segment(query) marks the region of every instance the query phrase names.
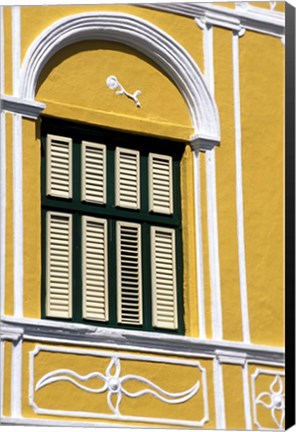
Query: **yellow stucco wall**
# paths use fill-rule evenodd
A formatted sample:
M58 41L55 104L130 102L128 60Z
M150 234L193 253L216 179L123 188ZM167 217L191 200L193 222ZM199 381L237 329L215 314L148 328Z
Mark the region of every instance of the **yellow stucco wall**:
M280 40L262 35L247 32L240 42L241 98L243 185L246 260L251 338L253 343L276 345L283 345L283 312L284 302L283 260L284 256L283 231L283 209L284 139L283 122L284 82L283 74L284 60L284 49ZM250 68L250 62L255 66Z
M4 377L2 385L3 387L3 400L2 398L3 403L2 410L4 416L10 416L11 414L11 374L12 348L12 344L9 342L4 342L4 348L3 346L4 353L4 357L3 355L4 360L2 366L1 364L1 368L4 368L4 372L3 377Z
M184 296L184 310L185 314L184 319L186 330L186 334L192 337L198 337L200 329L197 314L198 307L196 269L195 235L194 201L192 198L194 196L193 179L193 156L191 147L187 144L181 163L181 179L182 213L183 248L183 252Z
M216 178L217 200L217 211L219 242L220 276L222 303L223 339L242 341L240 291L238 260L237 223L236 204L236 174L235 151L234 120L234 105L232 61L232 33L218 28L214 30L214 60L215 82L215 97L218 107L221 125L221 144L216 150Z
M3 31L5 43L4 62L5 67L4 82L4 89L7 94L12 94L12 39L11 41L12 35L12 25L11 21L12 13L11 7L4 7L3 12Z
M242 369L241 365L235 365L225 364L222 366L223 374L224 391L225 407L225 416L226 426L227 430L242 430L246 429L244 406L244 395L242 373Z
M41 227L40 223L41 219L40 178L40 152L41 154L39 131L38 125L35 121L24 119L22 128L23 138L23 187L24 199L23 203L24 221L24 314L26 317L39 318L41 315L40 308L41 264ZM32 201L36 204L32 206Z
M193 132L187 106L177 88L167 76L147 58L132 49L116 43L92 41L88 41L73 45L58 52L49 62L42 72L38 82L36 99L47 104L44 114L53 115L120 129L177 138L188 139ZM115 92L107 87L106 79L114 74L129 93L133 93L137 90L141 90L140 101L142 107L138 108L132 100L124 96L116 96Z

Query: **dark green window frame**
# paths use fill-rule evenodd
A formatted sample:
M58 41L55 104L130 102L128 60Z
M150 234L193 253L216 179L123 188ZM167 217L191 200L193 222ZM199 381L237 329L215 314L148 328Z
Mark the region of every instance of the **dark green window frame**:
M139 135L135 135L56 119L43 116L41 126L41 166L42 228L42 279L41 302L42 318L47 319L83 323L103 327L123 328L128 329L184 334L183 285L182 217L181 212L180 169L181 158L184 151L184 143ZM54 211L63 213L72 214L73 231L72 244L72 265L73 269L72 286L72 317L68 319L50 317L46 316L46 217L47 211ZM82 220L83 215L105 218L108 222L108 268L109 318L108 322L93 321L82 317L82 242L81 238ZM121 324L117 322L117 281L115 265L116 261L116 221L134 222L141 225L142 254L142 297L143 325L138 325ZM153 226L171 228L175 230L177 303L178 324L177 329L166 329L153 327L152 322L150 228ZM46 194L46 138L47 134L69 137L73 139L72 152L73 171L72 175L73 193L72 198L57 198ZM84 140L97 143L105 144L107 149L106 156L107 182L106 204L95 204L81 201L81 142ZM115 147L140 150L140 209L136 210L116 207L115 202ZM172 156L173 190L173 214L157 214L149 211L149 204L148 157L149 153L155 153Z

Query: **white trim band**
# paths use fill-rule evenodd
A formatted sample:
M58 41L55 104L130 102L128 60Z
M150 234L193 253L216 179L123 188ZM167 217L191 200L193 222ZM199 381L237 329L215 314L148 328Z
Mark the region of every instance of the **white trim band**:
M225 7L215 5L196 3L177 3L172 2L168 3L161 3L151 4L147 3L141 4L141 7L146 7L152 9L161 10L198 19L208 24L227 29L237 31L244 29L253 31L281 38L284 34L285 26L285 18L284 13L264 9L259 7L249 6L247 2L243 2L237 3L236 9L232 9Z
M126 330L99 327L80 324L46 320L24 318L18 319L13 317L5 316L2 321L1 326L1 331L3 335L3 339L7 339L6 335L11 334L13 328L18 328L17 332L24 340L49 341L53 343L61 343L85 346L107 347L117 349L146 352L158 352L165 353L169 355L175 355L213 357L217 355L216 350L221 350L233 353L243 354L247 354L247 360L251 362L273 362L283 366L285 356L283 348L229 341L209 340L184 336L166 334L162 333Z

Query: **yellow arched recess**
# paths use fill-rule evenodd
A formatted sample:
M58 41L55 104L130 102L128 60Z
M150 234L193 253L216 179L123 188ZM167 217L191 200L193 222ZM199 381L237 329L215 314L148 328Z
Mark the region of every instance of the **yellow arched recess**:
M166 74L140 53L124 45L112 42L88 41L78 43L61 50L53 56L43 70L39 79L36 95L36 100L46 103L44 114L52 115L124 130L188 140L193 132L189 112L185 102L179 91ZM106 85L107 78L112 75L116 76L127 92L132 94L138 90L142 91L139 97L141 108L137 107L134 101L123 95L119 96Z

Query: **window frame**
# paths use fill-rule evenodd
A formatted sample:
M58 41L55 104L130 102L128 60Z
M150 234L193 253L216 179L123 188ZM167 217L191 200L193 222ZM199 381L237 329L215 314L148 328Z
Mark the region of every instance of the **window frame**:
M181 204L180 164L186 143L110 130L95 126L90 126L43 116L41 127L41 168L42 260L41 315L43 319L67 321L103 327L119 328L144 331L184 334L183 264ZM72 278L72 319L66 319L47 316L45 308L46 300L46 241L45 237L46 227L46 211L64 212L73 214L72 230L73 255L72 268L76 270ZM97 321L83 318L82 289L82 215L107 220L108 264L108 274L109 322ZM142 265L142 295L143 325L119 324L117 317L117 277L115 269L110 269L111 262L117 262L116 225L117 221L141 224L141 241L142 245L141 258L142 263L149 262L149 266ZM175 232L177 295L177 306L178 324L177 329L169 329L153 327L152 319L151 242L151 226L173 228ZM46 154L46 134L68 137L73 140L72 156L73 165L72 198L60 198L46 196L46 177L47 173ZM141 178L139 192L140 209L124 209L115 205L116 196L115 177L116 163L116 147L140 150L139 161L139 169ZM100 204L82 201L82 141L106 145L106 203ZM159 214L149 210L149 153L172 155L173 191L174 214Z

